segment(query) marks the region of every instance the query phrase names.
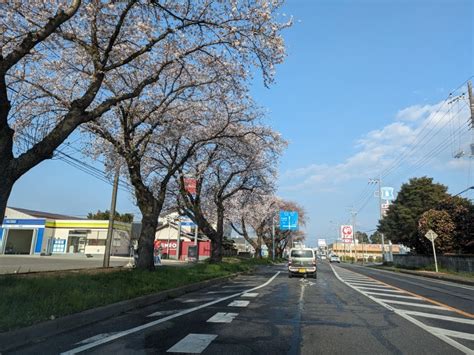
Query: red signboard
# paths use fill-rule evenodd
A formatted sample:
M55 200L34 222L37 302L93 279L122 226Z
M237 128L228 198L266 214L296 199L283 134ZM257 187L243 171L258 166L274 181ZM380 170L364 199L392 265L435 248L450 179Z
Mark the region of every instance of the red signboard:
M184 178L184 183L185 191L186 191L191 194L194 195L196 194L196 179L194 178Z

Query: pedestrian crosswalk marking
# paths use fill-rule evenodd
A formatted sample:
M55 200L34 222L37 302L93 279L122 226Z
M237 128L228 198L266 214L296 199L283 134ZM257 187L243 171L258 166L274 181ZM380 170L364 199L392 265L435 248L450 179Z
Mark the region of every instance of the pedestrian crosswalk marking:
M166 351L169 353L187 353L200 354L203 350L207 348L212 341L218 336L214 334L198 334L190 333L169 349Z
M207 322L214 323L228 323L232 322L234 318L238 316L238 313L231 313L219 312L207 320Z

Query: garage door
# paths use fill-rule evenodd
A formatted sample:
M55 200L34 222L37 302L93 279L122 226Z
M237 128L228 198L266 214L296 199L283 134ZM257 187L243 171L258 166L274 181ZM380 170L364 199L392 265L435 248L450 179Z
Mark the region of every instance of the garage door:
M9 229L7 235L6 239L5 254L30 254L34 231L26 229Z

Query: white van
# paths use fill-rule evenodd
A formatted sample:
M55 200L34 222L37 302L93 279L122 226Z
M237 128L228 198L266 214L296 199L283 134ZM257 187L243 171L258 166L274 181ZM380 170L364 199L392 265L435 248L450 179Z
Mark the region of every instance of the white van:
M313 249L308 248L292 248L289 253L288 270L288 275L291 279L292 276L299 275L305 276L309 275L313 277L313 278L317 278L316 256Z

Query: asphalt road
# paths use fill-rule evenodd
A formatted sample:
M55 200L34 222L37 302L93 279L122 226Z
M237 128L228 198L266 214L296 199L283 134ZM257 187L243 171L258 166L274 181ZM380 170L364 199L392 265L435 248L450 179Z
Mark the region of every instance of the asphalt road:
M437 354L467 353L474 348L474 342L468 339L474 332L474 318L454 312L454 308L443 308L424 299L416 299L413 295L342 267L320 263L317 280L298 278L288 279L284 266L266 267L253 275L242 275L231 281L160 303L48 339L37 339L38 344L18 349L15 353L28 354L86 353L99 354L156 354L169 352L215 354ZM442 333L436 333L433 329L442 329Z
M379 269L345 264L340 264L347 269L357 272L375 279L403 289L433 300L461 310L470 313L474 313L474 286L465 285L451 282L412 275L403 274Z

